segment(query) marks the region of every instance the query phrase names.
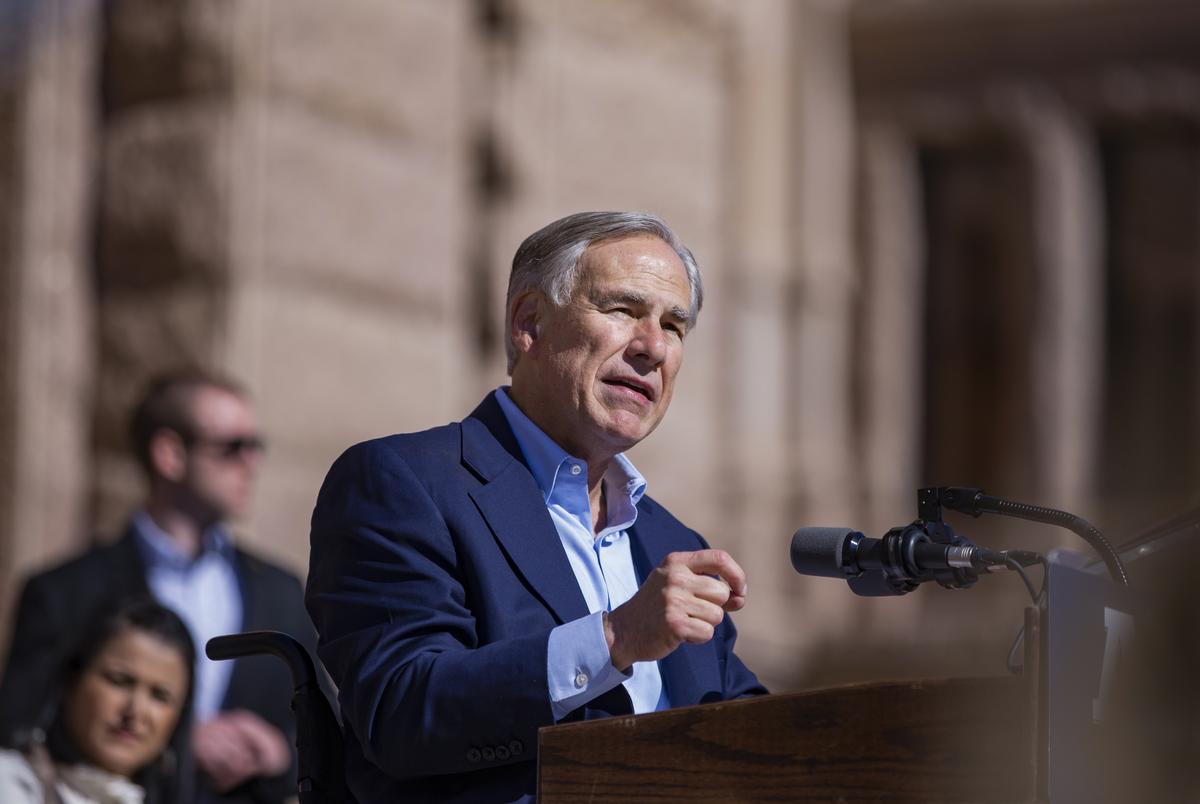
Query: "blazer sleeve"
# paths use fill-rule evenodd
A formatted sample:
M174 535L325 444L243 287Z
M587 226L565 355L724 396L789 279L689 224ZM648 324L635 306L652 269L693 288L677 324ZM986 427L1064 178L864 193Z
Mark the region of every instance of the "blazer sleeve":
M721 663L724 694L726 700L744 697L770 694L767 688L760 683L755 675L741 660L734 651L737 633L731 618L726 613L723 624L716 638L720 640L719 653Z
M319 494L312 521L310 562L306 601L318 633L318 653L338 687L345 728L353 732L368 761L398 779L461 772L523 760L528 756L480 759L479 745L536 744L536 729L553 721L547 688L546 667L549 628L481 645L450 523L429 491L391 439L352 446L332 467Z

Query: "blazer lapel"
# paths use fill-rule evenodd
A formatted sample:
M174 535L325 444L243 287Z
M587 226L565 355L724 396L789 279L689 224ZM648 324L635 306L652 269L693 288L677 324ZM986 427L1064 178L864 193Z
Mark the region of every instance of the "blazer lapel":
M525 464L520 449L494 396L490 394L462 424L462 460L484 483L469 494L498 541L531 590L539 597L561 624L585 616L589 612L555 528L546 510L541 492Z
M109 569L106 582L122 596L131 595L147 595L151 592L147 580L147 571L141 550L136 541L137 537L131 523L120 539L113 543L109 555Z

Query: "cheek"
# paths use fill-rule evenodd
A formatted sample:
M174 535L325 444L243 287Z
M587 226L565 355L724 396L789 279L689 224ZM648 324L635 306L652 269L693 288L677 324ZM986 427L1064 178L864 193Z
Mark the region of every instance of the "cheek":
M110 718L111 694L95 685L80 683L64 701L66 709L64 720L69 736L79 749L91 757L94 752L95 747L92 733L103 728L104 723Z
M151 711L151 718L160 738L165 741L177 723L180 715L180 709L174 705L161 703L155 703Z

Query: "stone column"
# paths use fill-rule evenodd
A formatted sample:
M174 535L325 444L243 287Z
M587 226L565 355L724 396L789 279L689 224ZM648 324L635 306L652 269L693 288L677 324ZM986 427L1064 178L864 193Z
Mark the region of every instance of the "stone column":
M915 492L920 475L923 399L925 278L921 187L915 147L903 131L885 123L865 127L863 141L863 212L866 220L865 259L868 275L861 324L864 337L863 411L863 489L866 499L863 526L874 538L915 514Z
M845 588L797 577L787 559L788 538L795 526L853 524L860 517L857 449L854 430L855 299L860 283L855 246L856 130L850 72L848 29L849 2L815 0L796 5L794 89L796 93L793 143L796 166L791 178L795 210L789 245L793 253L786 369L789 375L787 398L790 503L785 509L790 519L771 554L782 607L774 616L776 654L788 663L779 668L795 678L830 635L844 634L853 614L845 602ZM780 627L791 622L803 622L803 628Z
M462 308L465 190L461 65L469 42L469 6L461 3L287 2L126 2L111 4L101 274L102 372L97 483L106 525L115 528L139 490L121 433L128 411L148 373L185 360L222 367L246 382L254 394L269 445L254 516L240 535L244 542L300 570L306 567L308 520L322 476L341 450L356 440L436 424L458 414L468 325Z
M789 0L759 0L740 5L733 77L733 236L726 273L711 293L725 295L729 334L721 340L730 435L725 460L728 469L714 491L721 497L729 548L748 574L752 591L747 609L737 616L740 655L772 688L789 675L795 637L779 627L787 621L794 579L781 570L794 517L793 461L797 447L795 409L796 374L789 342L798 314L794 277L798 262L793 231L796 213L796 112L800 103L795 92L797 10Z
M85 0L49 0L37 3L7 3L0 12L0 159L0 323L0 612L0 645L5 645L19 580L33 569L77 548L88 538L83 505L87 480L92 344L90 252L90 209L95 121L93 97L99 4Z
M1028 150L1034 182L1033 238L1041 289L1037 303L1032 390L1038 462L1046 482L1045 495L1052 506L1072 511L1086 511L1095 482L1095 467L1099 451L1105 342L1104 329L1104 194L1094 139L1080 119L1061 101L1047 93L1028 89L1008 95L1012 123Z

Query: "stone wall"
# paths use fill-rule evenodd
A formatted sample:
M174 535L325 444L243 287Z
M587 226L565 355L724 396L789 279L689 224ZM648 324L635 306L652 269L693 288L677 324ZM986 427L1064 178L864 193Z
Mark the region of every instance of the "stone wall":
M1033 324L1005 320L1001 348L1027 369L1009 411L1033 433L1031 450L1005 431L992 444L1044 500L1084 511L1099 505L1096 462L1116 454L1105 439L1104 182L1089 128L1100 118L1197 120L1195 13L1188 3L1158 0L1154 16L1115 0L1039 4L872 4L839 0L347 0L333 7L317 0L53 0L3 4L0 19L0 255L0 637L20 575L119 528L142 488L125 440L125 418L149 374L183 362L210 363L243 379L254 394L270 445L254 515L239 527L242 542L304 573L312 499L330 462L352 441L458 419L504 377L502 309L508 266L520 239L553 218L578 209L638 208L664 215L693 249L704 271L707 297L669 417L633 455L656 497L748 568L752 605L738 617L742 654L774 688L882 676L996 673L1023 604L1017 580L954 598L932 588L903 600L856 600L837 582L798 578L785 559L789 534L801 524L858 526L874 536L915 517L914 489L931 478L932 454L954 473L971 445L961 431L940 437L927 426L939 389L926 321L956 293L928 283L933 252L953 225L931 232L929 155L972 154L978 132L1001 133L1021 157L999 177L1027 190L1028 208L1008 204L968 169L967 194L1010 226L1030 286L1016 296ZM964 428L997 412L988 400L951 406ZM963 287L973 264L937 257ZM965 399L982 387L967 370L953 372ZM984 330L965 315L957 326L977 336Z
M88 541L87 492L90 481L91 388L95 367L93 279L88 257L91 249L90 215L94 178L97 7L84 0L50 0L46 2L5 4L0 10L0 240L0 610L0 639L7 640L11 607L24 574Z

